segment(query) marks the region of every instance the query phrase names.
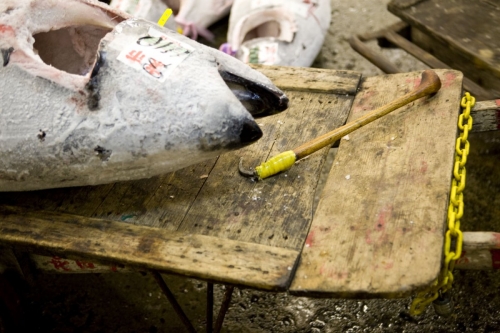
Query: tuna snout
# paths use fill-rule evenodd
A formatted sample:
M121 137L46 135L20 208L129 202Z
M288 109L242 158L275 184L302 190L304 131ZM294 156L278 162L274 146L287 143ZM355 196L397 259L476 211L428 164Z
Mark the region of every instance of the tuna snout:
M261 138L263 134L261 129L259 127L254 121L250 119L246 119L242 124L242 128L240 134L240 139L242 144L249 144Z

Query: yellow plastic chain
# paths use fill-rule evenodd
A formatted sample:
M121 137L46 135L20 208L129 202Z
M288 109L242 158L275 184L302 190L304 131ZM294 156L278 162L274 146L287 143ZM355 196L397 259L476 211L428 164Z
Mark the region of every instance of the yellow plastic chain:
M460 135L457 139L455 149L455 160L448 212L448 229L445 236L444 249L444 263L438 278L425 290L417 294L412 303L410 309L410 314L413 316L419 315L425 311L428 305L438 298L440 292L444 294L447 291L451 289L454 277L452 273L456 262L461 256L462 252L462 247L463 235L460 229L460 220L464 213L463 192L465 187L466 175L466 171L465 166L470 147L468 140L468 135L472 127L473 120L470 115L471 109L475 103L475 98L466 92L461 101L462 113L459 117L458 124L460 131Z

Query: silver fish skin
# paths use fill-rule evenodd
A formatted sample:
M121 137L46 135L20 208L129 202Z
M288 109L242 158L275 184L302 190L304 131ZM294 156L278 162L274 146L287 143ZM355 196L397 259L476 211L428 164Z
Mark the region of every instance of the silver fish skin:
M271 114L287 108L288 99L267 77L229 56L148 21L132 18L99 2L80 0L3 0L0 4L0 47L2 58L0 62L0 191L21 191L73 186L94 185L149 177L173 171L248 145L260 138L262 134L253 117L230 89L252 91L262 109Z

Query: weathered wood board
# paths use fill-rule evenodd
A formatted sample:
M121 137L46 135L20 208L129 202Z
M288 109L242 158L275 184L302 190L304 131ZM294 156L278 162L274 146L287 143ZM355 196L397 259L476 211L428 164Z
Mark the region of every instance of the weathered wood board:
M483 270L500 269L500 233L492 232L463 232L463 246L462 255L455 265L455 269L466 269Z
M61 253L71 256L85 255L88 259L109 260L138 267L165 271L238 285L242 276L251 281L250 285L267 290L282 290L286 287L299 252L296 251L261 245L233 241L212 237L175 232L154 228L135 226L123 223L50 212L26 212L14 207L0 206L0 230L2 234L2 240L14 246L28 248L34 251Z
M454 69L460 70L469 78L493 94L494 98L500 98L500 39L496 36L500 36L500 3L496 1L479 0L475 1L463 0L428 0L422 1L394 0L387 6L390 11L412 26L412 41L425 50L431 53Z
M462 255L455 264L455 269L482 269L486 270L495 269L500 269L500 233L494 232L477 231L475 232L463 232L464 242L462 251Z
M289 284L301 249L312 219L313 196L328 149L318 152L286 173L262 182L256 182L238 175L238 164L240 157L244 157L246 166L256 166L278 152L291 149L304 142L344 124L347 119L361 76L358 72L262 67L262 71L276 81L290 98L290 108L283 113L257 120L265 135L257 143L239 151L223 155L218 158L168 174L143 180L95 186L30 192L0 193L0 204L14 207L15 213L10 213L0 218L0 243L12 244L47 252L52 255L88 258L115 263L127 263L143 269L154 269L267 290L284 290ZM313 88L305 92L290 87L302 86L305 77ZM153 239L153 247L140 245ZM185 239L182 245L174 240Z
M327 94L297 94L289 92L292 102L297 103L303 99L307 101L307 107L302 106L300 112L283 114L273 117L273 123L264 123L263 128L265 135L262 146L255 145L238 153L221 156L179 229L186 232L193 232L225 238L286 248L300 250L311 221L313 200L322 165L328 149L311 156L308 160L297 164L288 171L261 182L239 177L237 167L240 157L244 158L245 166L256 166L281 152L292 149L300 144L328 131L327 119L331 116L335 119L333 128L337 127L345 122L341 114L349 111L351 103L349 96L339 96L331 104ZM333 115L335 109L344 111L337 115Z
M303 68L297 67L285 67L257 65L250 65L254 68L259 70L272 80L274 84L284 90L290 91L315 92L334 94L342 94L355 95L357 87L356 78L351 71L336 71L332 76L332 71L327 69L308 68L306 72Z
M500 249L500 233L496 232L463 232L463 249L468 251L486 249Z
M483 249L479 250L463 251L461 258L456 261L455 265L455 269L466 270L485 270L500 269L500 249Z
M442 88L435 96L418 100L350 134L348 140L342 140L323 192L304 246L300 263L290 289L293 294L313 296L358 298L367 297L401 297L429 284L435 278L440 270L449 193L463 77L461 73L453 70L436 70L442 81ZM419 84L421 73L408 73L367 78L362 83L351 110L350 121L408 92Z
M473 118L473 127L472 132L478 132L487 131L500 130L500 99L495 100L478 102L474 106L471 111L471 115Z

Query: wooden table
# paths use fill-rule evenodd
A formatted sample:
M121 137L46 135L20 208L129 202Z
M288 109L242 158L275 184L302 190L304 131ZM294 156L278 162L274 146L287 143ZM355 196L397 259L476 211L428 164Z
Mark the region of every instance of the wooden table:
M265 136L252 146L182 170L149 179L96 186L17 193L0 193L0 243L31 253L125 265L133 268L175 273L204 280L265 290L289 291L294 294L306 296L375 297L402 297L428 285L437 275L440 268L446 215L462 86L462 73L451 70L436 70L443 84L439 94L416 101L356 131L341 142L313 220L313 200L321 170L328 152L327 148L298 163L289 171L257 183L238 174L238 160L243 156L246 165L256 165L272 155L295 147L406 93L419 84L420 72L363 78L356 72L313 69L262 67L262 71L287 93L290 99L290 108L283 113L258 120Z

